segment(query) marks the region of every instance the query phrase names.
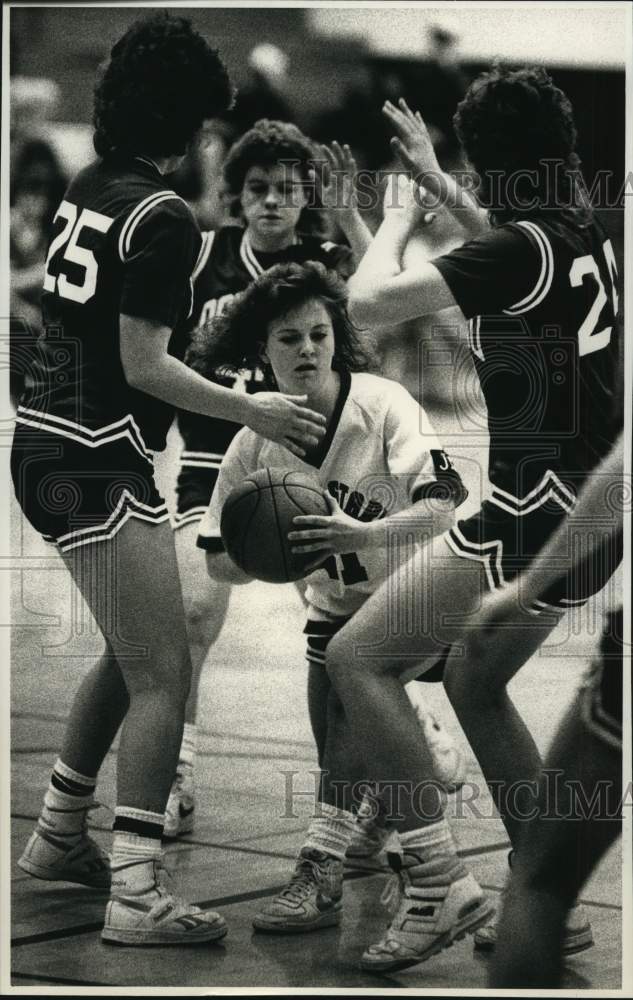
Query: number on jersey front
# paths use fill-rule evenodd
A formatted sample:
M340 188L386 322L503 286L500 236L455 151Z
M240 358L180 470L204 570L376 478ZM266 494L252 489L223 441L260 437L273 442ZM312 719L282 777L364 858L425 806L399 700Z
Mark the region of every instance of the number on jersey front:
M608 300L597 262L592 255L585 255L574 260L568 276L572 287L581 287L586 277L594 278L597 288L597 294L585 319L578 330L579 357L601 350L609 344L612 332L612 326L606 326L600 330L596 330L602 311ZM603 245L603 251L611 279L611 290L614 317L618 310L618 299L616 287L617 269L614 252L610 240L606 240Z
M113 222L111 218L89 209L83 209L79 215L77 206L63 199L55 216L54 223L59 219L64 220L65 225L51 243L46 262L44 285L44 290L48 292L56 292L62 297L83 305L95 294L96 289L98 265L93 251L80 245L82 231L91 230L106 234ZM83 280L79 283L71 282L64 270L63 261L67 261L83 269ZM64 247L62 262L57 277L49 272L53 259Z

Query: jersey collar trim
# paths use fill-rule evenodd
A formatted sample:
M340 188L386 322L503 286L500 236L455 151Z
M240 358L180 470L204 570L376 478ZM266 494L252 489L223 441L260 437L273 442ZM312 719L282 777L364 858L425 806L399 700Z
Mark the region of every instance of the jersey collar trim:
M319 469L327 456L339 425L344 407L349 395L351 387L351 374L345 370L340 373L340 384L338 396L332 416L328 425L326 433L320 445L310 458L305 458L304 460L307 464Z
M144 164L148 166L162 177L162 175L155 162L149 158L141 155L135 155L134 160Z
M258 278L266 269L261 264L257 258L249 237L246 230L242 236L239 253L243 264L250 276L254 279ZM293 245L302 244L301 238L297 237Z

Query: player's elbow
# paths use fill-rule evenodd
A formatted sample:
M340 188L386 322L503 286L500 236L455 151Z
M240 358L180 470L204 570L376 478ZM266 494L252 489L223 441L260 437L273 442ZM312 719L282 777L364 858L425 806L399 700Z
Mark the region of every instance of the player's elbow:
M150 387L150 379L145 365L140 364L137 358L132 359L127 359L123 360L123 369L126 381L131 388L147 392Z
M348 304L348 314L353 325L360 329L366 329L378 320L376 313L376 304L371 295L365 293L360 289L355 291L350 286Z

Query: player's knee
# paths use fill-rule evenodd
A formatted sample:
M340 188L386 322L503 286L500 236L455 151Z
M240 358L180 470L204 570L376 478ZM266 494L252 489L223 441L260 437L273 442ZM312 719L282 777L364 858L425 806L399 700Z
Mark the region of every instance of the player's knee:
M339 691L352 681L358 666L357 659L354 654L354 643L343 634L339 633L330 640L326 654L326 666L329 677L335 690Z
M204 592L197 595L190 600L186 608L186 618L188 641L193 645L211 644L216 637L221 627L224 617L224 606L220 607L214 603L212 594Z

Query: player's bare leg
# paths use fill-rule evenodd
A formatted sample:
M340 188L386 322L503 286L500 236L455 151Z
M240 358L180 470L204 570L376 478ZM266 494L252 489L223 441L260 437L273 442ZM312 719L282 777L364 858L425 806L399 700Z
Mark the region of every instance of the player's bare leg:
M556 813L552 815L552 802L545 781L541 780L537 817L525 826L502 911L490 986L497 988L550 988L560 986L566 918L583 884L602 856L621 833L622 752L608 746L586 728L581 718L581 704L578 698L570 708L548 753L544 771L562 771L565 780L557 784ZM569 792L574 783L577 792L582 788L585 803L594 803L597 788L604 791L600 812L592 816L577 816L580 797Z
M538 617L526 612L492 632L472 629L458 646L451 649L446 664L444 680L446 691L481 768L511 841L515 846L525 822L522 817L529 815L534 806L534 790L528 783L537 779L542 763L540 754L530 733L507 691L507 685L523 665L536 653L563 615L551 613ZM490 732L495 732L495 739L490 739Z
M408 671L414 674L421 661L435 662L445 646L455 640L479 604L484 580L479 566L470 566L444 549L439 539L402 567L374 594L331 642L327 657L330 676L342 702L350 732L361 749L368 774L392 800L392 820L401 833L402 854L389 857L398 875L400 891L391 925L383 939L364 953L362 967L380 972L404 968L424 961L487 920L493 909L458 857L443 812L442 796L434 777L432 755L421 740L418 719L403 686ZM327 772L325 795L328 806L347 813L351 805L351 790L342 782L347 776L340 742L327 742L324 765Z
M199 529L198 522L182 525L174 534L185 613L192 670L190 692L185 711L185 722L195 725L201 674L210 649L217 639L224 624L230 596L231 584L213 579L208 575L204 553L196 544Z
M112 863L112 897L105 914L104 940L127 944L165 944L212 940L227 933L223 920L213 912L203 913L173 896L164 882L161 842L164 811L181 739L185 705L189 687L190 665L172 532L166 524L151 525L131 518L112 540L76 550L64 559L116 659L127 690L129 706L122 728L118 754L117 786ZM60 879L72 864L63 858L63 843L37 829L19 862L24 869L43 878L45 852L58 854ZM82 790L87 777L60 760L48 794L72 799ZM82 830L81 856L91 866L91 843ZM88 723L83 730L76 715L72 721L78 740L89 741ZM64 804L57 810L63 822Z
M410 796L402 796L404 820L398 824L403 832L414 829L437 812L437 789L428 785L434 778L431 756L421 740L420 725L404 687L407 677L422 674L425 663L430 667L467 626L469 618L479 607L483 585L483 573L478 565L471 565L451 553L441 539L437 539L405 564L373 594L330 643L327 654L328 670L344 707L349 726L360 745L372 779L386 786L390 782L400 781L413 788L419 786L420 808L413 808Z
M115 655L128 692L129 708L123 725L118 756L118 796L120 803L155 812L163 812L178 751L190 678L190 666L173 541L168 524L148 525L137 519L130 519L112 540L69 553L64 558L72 576ZM160 755L155 752L158 744L162 747Z
M82 774L96 778L104 759L129 708L129 699L127 687L110 643L107 639L105 652L84 677L74 698L67 721L65 737L61 752L61 758L69 767Z
M197 745L197 721L200 683L207 658L224 625L230 597L231 584L210 578L207 572L204 552L196 546L198 521L181 526L174 534L185 612L187 632L192 667L190 691L185 710L185 724L176 771L166 809L165 836L171 838L190 832L193 828L195 803L195 760Z
M319 766L322 765L325 748L328 724L328 700L331 689L331 683L325 665L308 661L307 698L310 723L317 750Z
M507 685L520 669L540 648L561 618L563 612L546 612L536 617L527 611L520 611L494 629L481 631L474 627L465 638L461 650L453 649L449 655L445 672L445 687L461 724L479 763L495 804L514 848L513 865L518 863L517 848L525 843L524 828L535 807L536 788L542 765L541 756L529 731L508 693ZM584 909L577 905L570 915L563 949L569 954L589 948L594 943L591 927ZM489 951L495 948L499 924L497 917L475 934L475 948ZM490 732L495 732L495 740L490 740Z

